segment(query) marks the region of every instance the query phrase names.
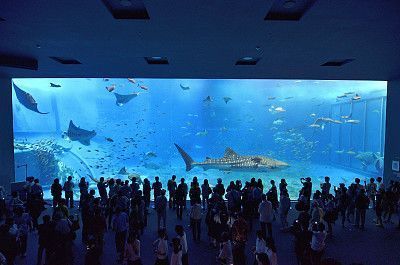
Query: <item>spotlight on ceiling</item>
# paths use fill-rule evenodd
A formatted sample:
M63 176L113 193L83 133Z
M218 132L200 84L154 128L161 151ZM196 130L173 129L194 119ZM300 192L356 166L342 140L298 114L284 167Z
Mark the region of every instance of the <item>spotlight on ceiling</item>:
M236 64L234 65L256 65L261 58L257 57L256 57L247 56L243 57L237 60Z
M164 64L169 64L168 58L166 57L156 56L152 56L150 57L145 57L146 62L149 64L162 64L166 65Z
M121 6L128 7L132 6L132 2L129 0L120 0L120 2Z

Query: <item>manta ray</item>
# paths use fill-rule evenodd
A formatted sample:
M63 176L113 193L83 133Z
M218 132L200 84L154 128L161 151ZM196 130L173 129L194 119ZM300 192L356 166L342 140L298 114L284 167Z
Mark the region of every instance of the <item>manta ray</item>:
M122 167L119 171L118 174L121 175L128 175L129 174L127 168L126 167Z
M226 148L225 152L223 157L214 159L206 156L206 160L202 162L195 162L179 145L175 144L175 145L182 157L186 165L186 171L189 171L193 168L197 166L201 167L205 170L212 169L216 169L224 171L242 171L263 172L277 170L281 170L290 166L286 163L269 157L257 155L243 156L238 154L230 147Z
M116 98L116 105L118 106L122 106L127 103L131 100L139 95L139 93L135 93L124 95L116 93L114 93L114 94Z
M224 97L223 99L226 104L233 99L229 97Z
M16 86L14 82L13 84L16 95L17 98L20 103L28 109L40 114L47 114L50 112L40 112L38 109L37 103L35 100L32 95L24 91L17 86Z
M88 146L90 145L90 141L96 134L96 132L94 130L90 131L83 129L80 128L75 125L72 120L71 120L69 124L69 127L67 132L64 132L63 136L72 141L77 141L86 146Z

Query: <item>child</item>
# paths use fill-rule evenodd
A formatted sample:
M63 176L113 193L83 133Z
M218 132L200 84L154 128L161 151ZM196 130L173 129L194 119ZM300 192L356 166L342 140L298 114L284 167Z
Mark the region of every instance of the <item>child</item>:
M170 265L182 265L182 247L179 238L174 238L172 241L172 245L173 249L171 257L171 261Z
M168 265L168 246L167 235L165 229L159 229L158 234L158 239L153 242L153 247L155 247L155 251L156 257L155 265Z
M221 236L220 251L218 257L217 255L217 260L221 262L221 264L226 265L233 265L233 257L231 241L230 242L228 234L227 232L223 232Z
M125 255L124 255L127 262L127 265L140 265L142 264L140 254L140 242L137 238L137 234L136 233L132 233L131 236L128 237L127 243L125 247Z
M182 263L183 265L187 265L189 264L188 259L188 250L186 234L182 225L176 225L175 230L176 234L177 232L177 238L180 240L180 244L182 249Z

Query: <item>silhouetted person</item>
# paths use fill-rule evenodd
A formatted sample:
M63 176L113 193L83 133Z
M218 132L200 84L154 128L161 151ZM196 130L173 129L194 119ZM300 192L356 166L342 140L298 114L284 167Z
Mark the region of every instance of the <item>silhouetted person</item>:
M62 195L62 191L63 189L60 183L58 178L56 178L55 180L54 178L53 184L51 186L51 194L53 197L53 207L56 207L58 203L61 199Z
M67 181L64 184L63 189L65 192L66 206L72 208L74 207L73 192L74 188L74 184L72 180L72 176L69 176Z

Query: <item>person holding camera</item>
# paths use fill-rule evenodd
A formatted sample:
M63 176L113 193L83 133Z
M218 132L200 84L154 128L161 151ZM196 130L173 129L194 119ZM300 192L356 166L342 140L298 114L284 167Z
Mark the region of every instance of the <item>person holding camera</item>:
M314 265L318 265L321 263L321 259L325 248L325 241L327 234L325 230L325 225L321 222L314 222L311 228L312 236L310 244L311 250L311 264Z

